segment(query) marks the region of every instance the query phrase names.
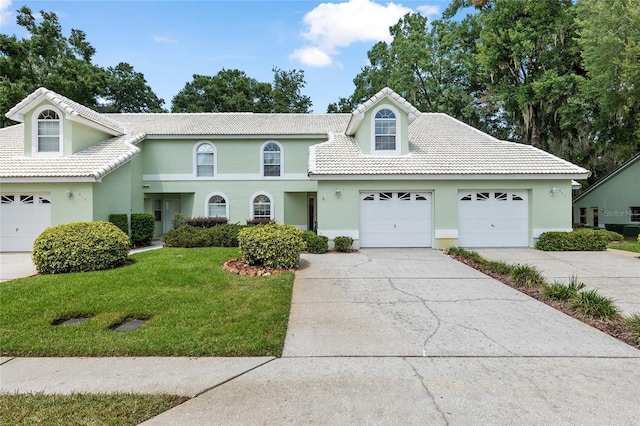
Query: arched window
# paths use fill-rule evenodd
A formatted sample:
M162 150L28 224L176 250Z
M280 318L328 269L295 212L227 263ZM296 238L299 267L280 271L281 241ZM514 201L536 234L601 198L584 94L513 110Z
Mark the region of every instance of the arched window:
M278 144L273 142L270 142L263 146L263 176L268 177L281 176L281 148Z
M268 220L271 219L271 199L266 195L262 194L254 197L252 204L253 213L252 215L253 219L264 219Z
M227 208L227 203L225 198L221 195L214 195L209 198L208 203L208 217L228 217Z
M375 115L374 135L375 139L375 151L392 151L396 150L397 120L395 114L389 109L384 108L378 111Z
M54 110L47 109L39 113L37 120L37 152L42 153L57 153L61 151L60 140L60 120L59 116Z
M212 145L208 143L203 143L198 145L196 149L196 175L199 177L214 177L214 159L215 151Z

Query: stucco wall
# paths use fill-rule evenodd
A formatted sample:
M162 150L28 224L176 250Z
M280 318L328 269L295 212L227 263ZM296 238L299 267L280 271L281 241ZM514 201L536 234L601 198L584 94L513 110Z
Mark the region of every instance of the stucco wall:
M398 191L433 192L433 248L446 248L457 243L457 237L453 239L458 230L458 190L484 189L489 190L527 190L529 195L529 221L530 245L534 244L535 239L543 232L554 230L571 230L571 188L569 180L546 181L494 181L438 181L399 180L395 181L318 181L318 232L331 238L338 235L346 235L358 240L359 234L359 217L360 193L366 191ZM551 193L551 188L556 188L554 197ZM337 196L336 190L340 190L340 197Z
M640 207L640 158L626 168L613 176L573 204L573 220L578 224L580 215L580 207L587 208L587 225L593 226L593 209L597 209L599 226L604 227L605 224L631 224L640 225L640 222L631 222L630 207Z

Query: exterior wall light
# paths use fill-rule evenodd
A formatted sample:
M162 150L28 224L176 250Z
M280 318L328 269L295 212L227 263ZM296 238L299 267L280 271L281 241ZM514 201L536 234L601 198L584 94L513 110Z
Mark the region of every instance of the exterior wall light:
M336 197L339 198L341 197L341 191L342 193L341 189L336 189L335 194L336 192Z
M69 190L68 189L65 193L66 197L69 199L71 199L73 197L73 193Z
M552 187L550 193L551 196L554 197L555 197L558 191L559 190L555 187Z

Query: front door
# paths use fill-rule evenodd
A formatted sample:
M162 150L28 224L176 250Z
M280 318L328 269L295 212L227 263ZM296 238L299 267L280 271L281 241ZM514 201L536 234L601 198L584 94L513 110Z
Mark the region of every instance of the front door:
M312 231L317 233L316 213L315 198L313 197L308 197L308 225L307 229Z
M163 199L163 234L168 232L172 227L172 220L174 215L180 211L180 203L179 199Z

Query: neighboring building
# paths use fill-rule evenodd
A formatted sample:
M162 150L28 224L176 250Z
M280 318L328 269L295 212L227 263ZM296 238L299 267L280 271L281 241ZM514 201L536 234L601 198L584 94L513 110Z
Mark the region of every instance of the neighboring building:
M637 230L640 226L640 152L619 167L592 185L573 199L573 217L574 223L594 227L603 227L607 224L618 224L623 225L627 228L635 228L631 230L629 235L637 234Z
M178 212L188 216L226 216L232 224L256 218L266 218L316 231L331 238L342 235L353 237L357 247L484 247L531 246L542 231L571 229L571 179L587 179L589 171L530 146L498 140L444 114L422 113L387 87L350 114L263 114L241 113L167 114L100 114L42 87L5 114L11 119L23 123L0 130L1 251L29 251L36 236L48 226L74 221L107 220L110 213L150 213L156 216L158 237L170 229L173 215Z

